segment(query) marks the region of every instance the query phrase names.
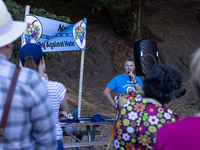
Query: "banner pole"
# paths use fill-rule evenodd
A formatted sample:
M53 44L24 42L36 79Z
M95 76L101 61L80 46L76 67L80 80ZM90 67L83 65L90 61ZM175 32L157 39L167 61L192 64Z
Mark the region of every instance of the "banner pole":
M81 53L81 64L80 73L79 88L78 104L78 118L80 118L81 106L82 91L83 76L83 72L84 66L83 68L84 64L84 58L85 50L82 50Z
M26 5L25 14L25 18L28 13L29 15L30 10L30 6L28 5Z
M26 15L29 14L30 10L30 6L28 5L26 5L25 12L25 17L26 19ZM19 67L22 67L21 61L19 59ZM23 37L21 35L21 40L23 40ZM24 19L24 21L25 21L25 20Z

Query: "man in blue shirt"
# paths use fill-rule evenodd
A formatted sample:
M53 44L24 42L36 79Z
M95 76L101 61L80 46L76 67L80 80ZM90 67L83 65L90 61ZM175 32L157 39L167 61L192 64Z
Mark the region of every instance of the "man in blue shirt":
M141 91L142 95L143 94L143 90L142 88L143 86L142 81L140 77L134 75L133 72L135 69L134 59L130 58L126 59L124 66L125 73L116 76L108 83L106 89L105 87L104 93L108 101L114 106L115 106L115 103L111 95L111 91L112 91L116 90L116 94L122 94L128 91L135 90L133 91L137 90Z

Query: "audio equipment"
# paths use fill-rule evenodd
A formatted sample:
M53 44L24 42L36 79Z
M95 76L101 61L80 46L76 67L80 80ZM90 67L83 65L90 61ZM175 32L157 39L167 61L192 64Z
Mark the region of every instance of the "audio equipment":
M135 71L137 76L145 76L146 72L150 70L155 66L158 64L158 52L157 45L156 41L149 39L143 39L145 40L141 40L134 42L134 52L135 68L136 66Z

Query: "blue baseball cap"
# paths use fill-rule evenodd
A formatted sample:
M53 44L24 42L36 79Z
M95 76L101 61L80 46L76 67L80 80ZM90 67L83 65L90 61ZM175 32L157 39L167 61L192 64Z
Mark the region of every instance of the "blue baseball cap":
M24 64L25 63L23 59L24 59L24 57L28 55L33 56L33 59L34 61L41 57L42 55L46 55L47 54L43 53L41 47L39 45L32 43L28 43L26 44L20 48L18 54L22 64L23 66Z

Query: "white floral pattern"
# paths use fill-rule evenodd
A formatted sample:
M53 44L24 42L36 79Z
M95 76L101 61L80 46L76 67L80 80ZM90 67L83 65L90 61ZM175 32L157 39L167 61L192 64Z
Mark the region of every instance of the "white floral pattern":
M157 125L159 121L160 120L156 117L158 116L149 116L148 122L149 121L151 125Z
M142 99L141 95L138 94L135 99L136 102L142 101Z
M128 112L128 119L135 121L138 117L138 113L133 111L132 110L129 114Z
M171 118L171 115L169 113L165 112L164 115L164 117L168 120L172 119Z
M125 141L130 141L130 135L128 133L124 133L122 136L122 139Z
M127 126L127 131L130 135L131 134L134 132L134 128L130 126L128 128Z
M173 112L173 111L169 109L166 111L170 114L174 113Z
M141 96L138 96L137 91L135 92L130 92L123 94L117 95L119 100L122 96L127 95L128 96L123 98L130 102L129 106L127 106L124 108L120 109L119 104L119 102L116 110L119 117L118 120L120 123L115 130L114 139L114 150L119 150L119 149L123 150L130 149L143 149L141 150L150 149L154 149L154 145L156 140L156 133L159 128L164 124L174 121L178 119L178 117L173 111L171 115L171 111L166 106L156 105L152 103L147 103L147 101L143 99L140 101ZM139 105L141 102L145 107L145 108L142 112L138 112L135 110L131 109L131 106L133 109L135 105ZM152 108L154 109L154 113L149 113L149 110L146 108ZM139 144L134 144L137 140Z
M120 148L120 142L116 139L114 142L115 149L116 148Z
M129 106L130 102L131 101L126 101L123 107L125 107Z

